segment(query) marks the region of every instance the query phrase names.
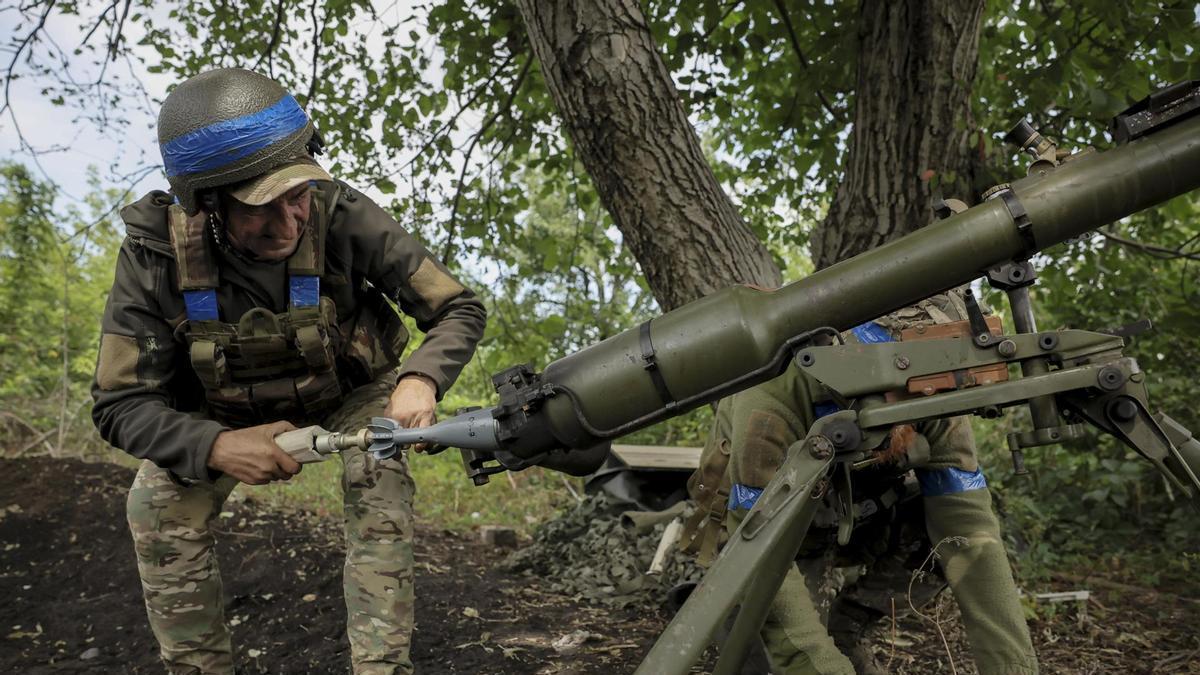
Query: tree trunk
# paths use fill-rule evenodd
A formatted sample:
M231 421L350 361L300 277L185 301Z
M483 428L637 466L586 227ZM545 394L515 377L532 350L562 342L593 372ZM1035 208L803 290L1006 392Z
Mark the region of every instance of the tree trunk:
M946 196L973 202L975 162L970 144L969 103L977 65L979 32L984 5L983 0L863 0L860 7L858 61L854 120L844 174L825 220L814 230L811 240L812 259L818 270L916 230L932 220L931 201L935 187Z
M518 5L548 89L564 121L567 132L600 197L644 273L650 288L664 311L738 282L774 287L781 284L781 273L766 249L746 225L710 169L672 81L652 39L643 12L636 0L518 0Z

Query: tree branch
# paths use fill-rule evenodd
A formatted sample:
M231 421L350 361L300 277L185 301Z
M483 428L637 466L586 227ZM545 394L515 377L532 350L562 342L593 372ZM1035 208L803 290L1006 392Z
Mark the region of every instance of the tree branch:
M803 68L809 69L810 65L801 48L786 8L781 0L774 0L774 4L780 15L787 31L791 45ZM823 107L836 121L841 122L845 121L842 115L834 109L823 93L819 88L814 87L813 90L819 99Z
M94 34L104 22L105 18L109 12L115 10L120 0L112 0L102 13L98 16L96 21L89 30L80 42L80 46L86 45Z
M1103 230L1096 230L1099 234L1109 240L1126 247L1153 257L1166 260L1176 259L1195 260L1200 261L1200 253L1194 253L1186 252L1181 249L1173 249L1128 239Z
M317 11L320 5L320 0L313 0L310 12L313 20L313 47L311 63L311 76L310 85L305 104L307 106L311 106L316 91L319 59L321 36L323 29L323 22L318 23L318 15Z
M252 70L257 70L259 66L265 58L267 61L267 70L268 76L273 77L273 54L278 44L281 32L283 22L284 6L284 0L277 0L275 19L271 37L264 51L254 65Z
M450 218L447 224L447 240L442 257L443 264L448 265L454 250L453 243L458 212L464 188L465 175L469 167L471 157L480 140L501 115L510 111L517 94L520 90L533 62L533 57L528 57L513 86L509 95L500 108L495 111L484 123L474 136L466 152L460 173L452 206Z
M8 65L5 78L4 93L4 102L0 109L0 113L7 110L11 113L10 89L14 71L17 63L22 53L43 29L56 0L49 0L37 23L21 41L17 46Z
M488 80L475 90L472 96L447 120L437 129L406 164L387 174L389 176L394 175L414 164L421 155L455 122L486 92L491 91L491 86L495 83L499 76L515 57L517 53L510 53L496 69Z

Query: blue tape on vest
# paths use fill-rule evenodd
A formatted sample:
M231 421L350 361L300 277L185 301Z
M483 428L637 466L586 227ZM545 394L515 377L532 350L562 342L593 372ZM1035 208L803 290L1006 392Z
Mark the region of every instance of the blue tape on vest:
M290 303L292 307L302 307L315 306L319 304L319 277L310 275L297 275L289 277Z
M729 510L737 510L741 509L750 510L755 504L763 492L763 488L755 488L739 484L734 484L731 489L728 506Z
M852 332L863 344L870 344L890 342L895 341L887 329L874 321L870 321L853 328Z
M205 172L219 168L257 152L303 129L308 123L307 116L292 95L285 95L279 102L258 112L216 123L193 131L161 144L164 166L168 177Z
M922 494L928 497L940 496L987 488L987 483L981 468L971 472L952 467L938 469L920 469L916 471Z
M218 320L219 314L217 296L215 289L183 291L188 320L196 321L205 320Z

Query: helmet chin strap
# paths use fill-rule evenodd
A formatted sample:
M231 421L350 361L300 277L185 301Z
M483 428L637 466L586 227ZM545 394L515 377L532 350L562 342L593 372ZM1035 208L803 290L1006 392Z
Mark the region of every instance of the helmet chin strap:
M325 143L319 131L315 128L314 124L313 132L306 144L305 149L311 157L319 156L324 154Z
M208 217L207 224L212 237L219 250L225 253L231 253L235 255L243 255L232 244L229 239L219 192L216 188L205 192L200 197L200 205Z

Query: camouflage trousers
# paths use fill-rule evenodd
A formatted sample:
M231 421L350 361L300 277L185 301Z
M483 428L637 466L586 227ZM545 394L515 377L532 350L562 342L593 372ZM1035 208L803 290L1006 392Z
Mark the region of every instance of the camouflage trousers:
M128 495L127 508L149 620L169 674L233 674L234 667L230 633L224 617L223 592L216 556L212 524L237 481L227 476L184 487L164 469L144 460ZM413 500L415 489L404 454L382 462L361 451L348 451L342 455L346 553L344 572L344 592L348 615L347 628L355 674L413 673L409 653L413 620ZM320 422L330 430L354 430L365 426L371 416L382 414L396 378L393 373L353 392L339 409Z

